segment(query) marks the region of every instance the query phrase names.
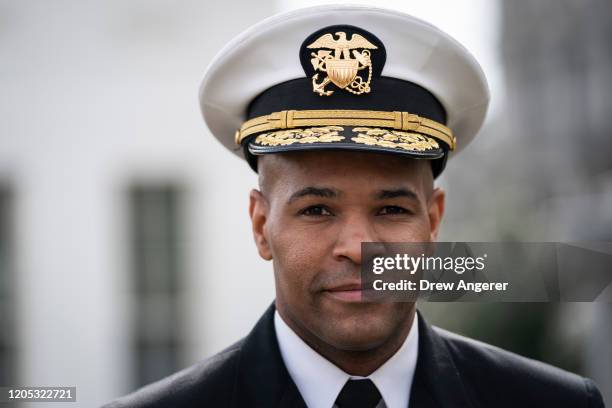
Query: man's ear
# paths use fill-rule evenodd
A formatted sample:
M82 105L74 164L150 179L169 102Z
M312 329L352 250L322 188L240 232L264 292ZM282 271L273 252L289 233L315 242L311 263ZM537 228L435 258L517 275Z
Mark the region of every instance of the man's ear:
M429 200L428 205L428 213L430 224L430 240L436 242L439 231L445 208L445 192L440 188L435 188L432 193Z
M250 191L249 200L249 213L252 224L252 230L256 246L257 246L259 254L264 260L272 260L272 255L267 237L266 224L268 217L268 203L266 199L259 190L254 189Z

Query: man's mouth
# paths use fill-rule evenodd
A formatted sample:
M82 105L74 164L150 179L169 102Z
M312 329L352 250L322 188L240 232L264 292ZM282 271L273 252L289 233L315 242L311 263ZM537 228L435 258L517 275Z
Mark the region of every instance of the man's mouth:
M362 288L361 281L357 281L335 286L330 288L325 291L331 296L338 300L349 302L360 302L362 299Z

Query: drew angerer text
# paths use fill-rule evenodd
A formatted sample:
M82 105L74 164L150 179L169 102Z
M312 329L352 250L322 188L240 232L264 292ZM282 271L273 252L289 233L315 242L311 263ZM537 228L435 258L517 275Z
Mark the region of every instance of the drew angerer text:
M506 291L509 283L505 282L467 282L463 280L456 282L433 282L423 279L417 281L405 280L401 280L397 282L385 282L379 279L372 282L372 288L377 291L434 291L438 292L443 291L469 291L477 293L488 291Z

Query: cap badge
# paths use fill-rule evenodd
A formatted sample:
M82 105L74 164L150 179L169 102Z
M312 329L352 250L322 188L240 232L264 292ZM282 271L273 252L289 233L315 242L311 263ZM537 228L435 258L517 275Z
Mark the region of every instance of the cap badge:
M333 95L334 90L325 90L326 86L331 82L338 87L356 95L371 92L370 84L372 77L372 62L370 56L370 50L379 48L359 34L353 33L349 41L345 32L341 31L335 33L337 40L330 32L321 36L306 48L318 50L311 53L311 62L316 73L312 77L313 92L323 96ZM368 69L367 80L357 74L364 69ZM318 71L328 74L321 82L317 82L319 75Z

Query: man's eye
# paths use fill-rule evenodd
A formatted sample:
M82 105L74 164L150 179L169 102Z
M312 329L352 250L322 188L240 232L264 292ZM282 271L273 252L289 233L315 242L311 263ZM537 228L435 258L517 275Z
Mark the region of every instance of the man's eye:
M314 206L311 206L304 209L300 211L300 215L313 216L328 216L333 215L326 207L318 205Z
M403 214L407 214L410 212L404 208L397 206L385 206L379 211L378 215L392 215Z

